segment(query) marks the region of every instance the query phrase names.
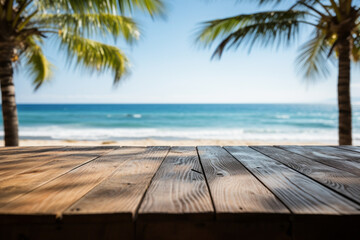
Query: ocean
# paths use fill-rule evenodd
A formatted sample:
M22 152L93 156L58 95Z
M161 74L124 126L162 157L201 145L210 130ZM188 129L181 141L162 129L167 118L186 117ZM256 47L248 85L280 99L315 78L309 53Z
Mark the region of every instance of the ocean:
M240 140L270 142L274 141L309 142L321 142L327 144L337 144L337 119L338 115L336 105L284 104L19 104L18 108L20 127L20 139L32 139L81 140L132 140L149 138L167 140L206 139ZM353 133L355 144L360 142L360 106L353 106ZM2 125L0 131L0 137L4 135Z

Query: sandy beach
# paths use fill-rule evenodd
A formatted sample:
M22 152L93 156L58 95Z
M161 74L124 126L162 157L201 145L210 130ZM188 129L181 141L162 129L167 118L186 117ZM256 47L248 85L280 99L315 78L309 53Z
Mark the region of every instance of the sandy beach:
M329 145L328 143L314 142L300 142L280 141L276 142L272 141L271 142L265 141L256 141L234 140L203 140L205 139L197 140L160 140L148 138L148 139L131 140L115 141L88 141L66 140L32 140L28 139L20 140L20 146L101 146L111 145L124 146L198 146L211 145L228 146L235 145L239 146L246 145ZM4 142L2 139L0 142L1 146L4 146Z

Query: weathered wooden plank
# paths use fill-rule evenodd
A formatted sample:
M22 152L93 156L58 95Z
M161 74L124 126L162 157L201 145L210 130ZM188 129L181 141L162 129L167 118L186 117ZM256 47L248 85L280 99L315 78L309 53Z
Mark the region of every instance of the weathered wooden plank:
M355 152L359 154L360 154L360 147L358 146L340 145L342 146L336 146L336 148L343 149Z
M65 212L63 217L64 221L69 221L83 215L88 220L88 215L92 215L96 214L96 219L103 219L102 215L116 217L117 220L126 220L131 222L133 217L146 190L149 185L152 178L163 160L169 151L169 147L135 147L128 150L127 154L118 155L118 160L129 160L119 168L109 177L93 189L68 209Z
M114 172L119 167L125 162L123 159L118 160L118 156L124 154L130 150L127 148L121 148L110 152L80 167L75 169L36 189L20 197L6 205L0 208L0 213L5 214L32 214L55 215L59 215L72 204L79 199Z
M140 206L136 223L136 239L187 239L191 233L191 238L202 239L212 239L207 227L204 227L204 221L212 221L214 218L214 211L209 193L195 147L173 147L156 173L146 193L143 201ZM161 232L158 231L160 226L162 226Z
M355 161L342 157L337 156L326 151L320 149L307 146L306 147L302 146L279 146L279 147L288 151L293 152L306 157L314 160L321 163L334 167L338 169L343 170L356 175L360 177L360 162Z
M106 147L61 147L57 148L53 148L41 149L35 148L33 151L31 147L22 154L17 154L14 156L10 155L5 155L5 160L0 161L0 178L3 180L17 174L27 171L36 169L37 167L54 160L61 156L69 156L74 154L87 153L96 150L109 150L112 148Z
M45 149L50 147L48 146L32 146L34 147L26 146L18 146L14 147L0 147L0 153L13 153L17 152L18 153L22 151L25 151L32 148L35 149L40 149L38 148Z
M250 171L272 191L293 213L300 214L359 214L359 205L356 204L318 183L275 160L268 157L248 147L226 147L226 149Z
M0 159L4 154L22 156L18 159L4 160L3 167L22 159L28 167L16 176L0 180L0 202L7 198L13 201L0 208L0 239L135 239L214 239L235 238L250 239L318 239L325 238L350 239L360 234L360 230L357 226L359 219L359 205L336 193L331 188L352 199L358 196L358 182L349 181L351 174L300 155L280 149L264 152L268 148L257 147L253 149L244 147L234 147L237 160L219 147L199 147L200 162L194 148L173 148L162 164L161 162L167 152L166 147L132 148L123 148L91 161L85 157L103 150L91 148L85 148L75 153L75 148L68 152L48 148L45 155L54 156L53 152L61 152L53 159L44 158L40 164L31 155L31 148L24 148L17 150L0 150ZM282 207L277 198L295 213L291 218L291 228L287 212L282 213ZM356 151L344 150L349 152L345 161L356 162ZM140 206L136 229L138 234L134 237L134 228L133 215ZM141 205L139 203L156 169L159 169L153 179ZM323 154L333 158L339 155L336 149ZM16 191L23 192L22 196L13 199L10 194ZM213 200L206 185L206 177L212 194ZM56 214L64 214L62 219L55 219ZM216 220L211 199L217 211ZM23 162L19 161L16 166L21 167ZM73 155L72 161L68 161L69 155ZM233 219L233 215L245 217ZM201 163L207 176L203 174ZM31 160L36 165L30 166ZM346 195L346 191L354 195Z
M360 178L353 174L331 167L294 153L278 148L266 146L255 146L251 148L253 148L269 157L274 159L304 174L310 177L332 189L346 196L360 204Z
M286 207L258 180L253 175L247 171L245 167L225 150L220 147L198 147L199 155L206 177L214 204L217 218L224 218L244 215L244 213L253 214L258 214L260 220L262 215L258 213L266 213L279 214L290 213Z
M5 179L17 174L38 166L43 164L51 160L59 155L63 155L64 154L62 150L64 150L59 148L58 150L55 150L51 152L40 152L32 154L33 153L20 154L16 156L9 158L9 155L6 155L6 158L4 160L0 161L0 177L1 179Z
M265 239L271 237L275 239L290 239L288 229L290 228L289 219L290 211L281 203L279 199L275 196L241 164L222 147L198 147L198 151L201 163L203 167L215 208L216 216L216 220L212 222L207 222L190 227L188 223L184 223L184 226L166 223L169 232L175 232L187 238L192 238L196 232L196 238L208 239L236 239L240 237L243 239ZM166 234L157 234L154 230L153 239L166 239ZM154 228L159 227L164 223L153 224Z
M1 155L6 154L20 154L29 153L29 151L48 151L55 150L60 148L64 148L66 146L18 146L16 147L0 147L0 151Z
M309 148L318 152L324 154L349 160L359 162L360 164L360 154L356 152L350 151L345 151L336 147L324 146L310 146Z
M102 155L111 150L107 148L106 149L102 148L93 147L91 148L87 148L86 151L71 151L71 154L63 155L59 154L53 157L51 161L47 162L42 165L31 168L28 170L18 174L13 175L6 179L0 181L0 207L6 204L20 196L27 193L36 188L56 178L77 167Z
M59 150L63 150L67 147L33 147L29 147L25 149L18 149L18 147L13 147L15 148L7 148L4 150L0 151L0 166L3 166L9 164L15 163L22 159L30 158L39 156L47 154L50 152L55 154L59 152Z
M55 152L55 153L59 150L64 150L68 148L65 146L51 146L53 147L47 146L37 146L35 147L19 147L3 148L0 152L0 164L9 163L13 162L11 161L16 161L20 158L25 159L23 158L47 154L50 152Z
M138 214L138 218L148 220L162 219L169 220L172 216L174 219L187 218L185 219L200 218L208 219L213 217L214 212L210 196L195 147L173 147L155 175L140 207Z

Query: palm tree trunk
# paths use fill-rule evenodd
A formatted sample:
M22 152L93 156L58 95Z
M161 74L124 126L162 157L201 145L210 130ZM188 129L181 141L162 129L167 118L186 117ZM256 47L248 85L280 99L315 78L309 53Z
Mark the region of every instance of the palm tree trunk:
M339 145L352 145L352 116L351 109L350 86L350 43L348 39L344 37L344 40L340 41L338 46L339 50L339 60L338 91L338 97L339 119Z
M5 135L4 139L5 141L5 146L18 146L18 123L17 108L15 100L15 90L13 82L13 68L11 58L12 60L14 50L10 48L0 48L0 79L1 85L2 105L2 109L4 128Z

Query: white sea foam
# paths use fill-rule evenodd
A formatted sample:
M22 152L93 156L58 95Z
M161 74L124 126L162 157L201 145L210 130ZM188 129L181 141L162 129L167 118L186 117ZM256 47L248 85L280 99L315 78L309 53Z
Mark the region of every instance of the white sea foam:
M73 128L54 126L44 126L40 127L20 127L20 138L54 139L61 140L67 139L78 140L104 140L143 139L147 138L164 139L209 139L232 140L257 141L273 141L312 142L337 143L337 129L327 130L320 130L316 129L303 131L295 130L257 129L253 130L245 129L231 129L227 128L221 129L212 129L190 128L176 129L154 128ZM354 139L356 143L360 140L360 133L354 133ZM0 136L3 136L3 131L0 131Z
M288 115L276 115L276 118L281 119L288 119L291 117Z
M126 114L125 116L129 118L142 118L142 115L140 114Z

